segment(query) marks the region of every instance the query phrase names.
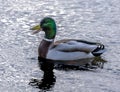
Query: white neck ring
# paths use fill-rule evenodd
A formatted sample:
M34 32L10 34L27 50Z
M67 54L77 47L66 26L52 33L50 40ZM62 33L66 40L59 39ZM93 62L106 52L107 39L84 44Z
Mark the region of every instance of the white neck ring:
M52 42L54 41L54 39L50 39L44 38L45 41Z

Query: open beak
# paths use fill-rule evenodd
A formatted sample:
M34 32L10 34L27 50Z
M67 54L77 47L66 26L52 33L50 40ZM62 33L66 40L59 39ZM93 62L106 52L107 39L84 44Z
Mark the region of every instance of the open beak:
M34 30L35 31L31 34L35 34L41 31L41 29L40 25L37 25L31 28L30 29L30 30Z

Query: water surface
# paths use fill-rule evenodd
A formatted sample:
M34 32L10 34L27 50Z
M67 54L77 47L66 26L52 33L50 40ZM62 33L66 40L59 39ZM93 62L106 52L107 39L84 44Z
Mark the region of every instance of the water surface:
M90 41L94 41L103 43L107 47L107 52L102 55L102 58L108 62L105 64L103 69L97 69L94 71L87 71L71 70L69 71L53 69L53 76L55 76L55 82L53 82L54 86L52 88L51 92L119 92L120 84L119 86L120 80L120 64L119 66L120 58L119 60L120 54L120 14L120 0L72 0L68 1L62 0L5 0L1 0L0 3L0 90L4 92L9 92L7 91L14 92L37 92L41 89L29 85L31 79L35 79L40 80L43 78L44 73L39 67L37 56L37 48L44 34L42 33L35 35L31 35L29 28L34 25L39 23L42 18L46 16L49 16L55 19L57 24L58 30L56 40L67 38L71 38L82 39ZM53 78L54 81L54 77Z

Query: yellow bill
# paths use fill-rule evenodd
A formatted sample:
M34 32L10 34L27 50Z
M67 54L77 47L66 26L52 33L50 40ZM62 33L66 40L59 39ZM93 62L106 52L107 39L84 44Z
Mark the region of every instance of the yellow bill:
M41 29L40 25L37 25L29 29L32 30L36 30L32 33L35 34L41 31Z

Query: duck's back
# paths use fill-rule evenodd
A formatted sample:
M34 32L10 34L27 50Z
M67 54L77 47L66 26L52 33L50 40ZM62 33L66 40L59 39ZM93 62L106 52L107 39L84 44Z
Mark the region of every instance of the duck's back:
M84 40L79 40L67 39L69 40L65 40L57 41L55 44L55 45L50 48L49 49L46 57L47 59L58 60L74 60L78 59L91 58L95 56L93 53L95 50L96 52L101 50L102 51L103 49L97 47L99 47L102 45L98 43L83 41ZM97 54L97 55L100 54L104 53L102 52L98 53Z

